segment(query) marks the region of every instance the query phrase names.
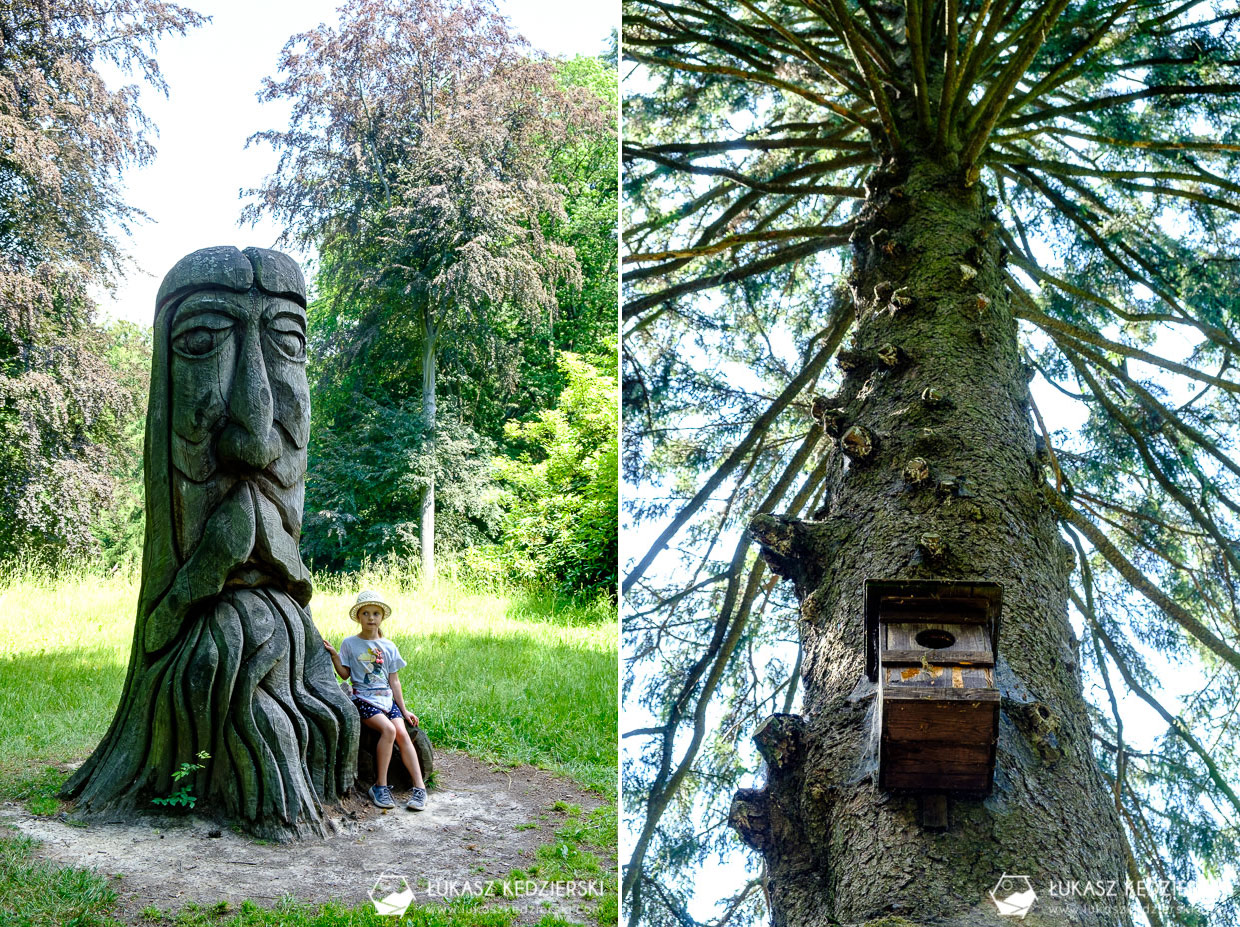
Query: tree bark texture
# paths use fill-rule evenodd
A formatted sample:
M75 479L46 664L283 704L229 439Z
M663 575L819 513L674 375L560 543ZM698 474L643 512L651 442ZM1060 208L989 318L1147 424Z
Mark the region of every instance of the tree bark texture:
M166 799L186 784L198 810L271 840L326 833L323 803L335 801L353 785L361 719L340 686L307 608L312 594L309 574L298 553L310 412L305 366L305 284L295 263L277 251L207 248L184 257L165 277L157 301L144 461L147 517L141 588L129 667L116 717L100 745L62 789L83 811L122 814L156 809L152 799ZM180 782L172 777L185 763L202 766Z
M423 580L429 583L434 583L436 570L435 561L435 433L437 418L436 376L437 352L436 331L428 319L423 326L424 342L423 373L423 394L422 401L424 422L431 448L431 469L421 502L420 527L421 565Z
M884 164L869 180L849 282L859 312L855 340L838 358L845 375L838 395L817 400L814 413L835 438L826 505L807 522L760 515L750 528L775 571L793 580L800 599L805 688L803 718L776 716L755 737L769 770L765 787L736 794L732 823L766 858L773 920L780 927L825 927L830 924L1005 925L988 895L1003 873L1028 876L1040 897L1022 924L1109 927L1130 922L1122 887L1126 875L1121 826L1093 757L1075 640L1065 609L1073 560L1042 493L1027 391L1032 371L1023 363L1002 277L1003 258L988 193L937 162L908 157ZM987 797L925 797L879 791L876 686L866 677L863 599L866 579L948 579L998 582L1004 590L995 679L1003 700L993 792ZM1071 880L1120 880L1118 898L1049 898L1045 885Z

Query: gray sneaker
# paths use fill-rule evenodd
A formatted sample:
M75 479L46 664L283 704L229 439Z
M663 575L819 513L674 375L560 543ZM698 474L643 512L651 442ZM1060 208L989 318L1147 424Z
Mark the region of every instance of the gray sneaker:
M373 785L369 791L369 795L372 801L377 807L385 809L392 809L396 807L389 787L385 785Z
M409 810L419 811L424 810L426 801L426 789L414 787L411 791L411 796L405 807Z

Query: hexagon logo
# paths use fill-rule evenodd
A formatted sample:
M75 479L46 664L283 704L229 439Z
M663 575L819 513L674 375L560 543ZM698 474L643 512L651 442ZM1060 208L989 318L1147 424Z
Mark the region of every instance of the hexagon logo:
M414 892L403 875L394 875L383 872L378 877L368 893L377 914L384 916L390 915L396 916L403 915L414 899Z
M1027 876L1019 875L1010 875L1003 873L999 881L989 894L997 908L1000 916L1015 916L1024 920L1036 899L1036 894Z

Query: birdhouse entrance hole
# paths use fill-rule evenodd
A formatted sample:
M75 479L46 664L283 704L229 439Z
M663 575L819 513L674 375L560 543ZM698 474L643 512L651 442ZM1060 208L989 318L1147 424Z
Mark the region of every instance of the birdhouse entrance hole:
M949 647L955 643L956 637L946 630L934 628L924 630L918 633L915 638L916 643L929 649L941 649Z

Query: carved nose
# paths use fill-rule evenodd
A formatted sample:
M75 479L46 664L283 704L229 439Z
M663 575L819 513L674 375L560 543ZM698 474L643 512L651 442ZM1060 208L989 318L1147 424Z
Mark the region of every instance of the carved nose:
M229 396L229 422L221 435L218 449L220 460L245 464L259 470L263 469L279 457L281 452L281 443L273 427L273 409L272 394L260 345L258 327L250 324L246 329Z

